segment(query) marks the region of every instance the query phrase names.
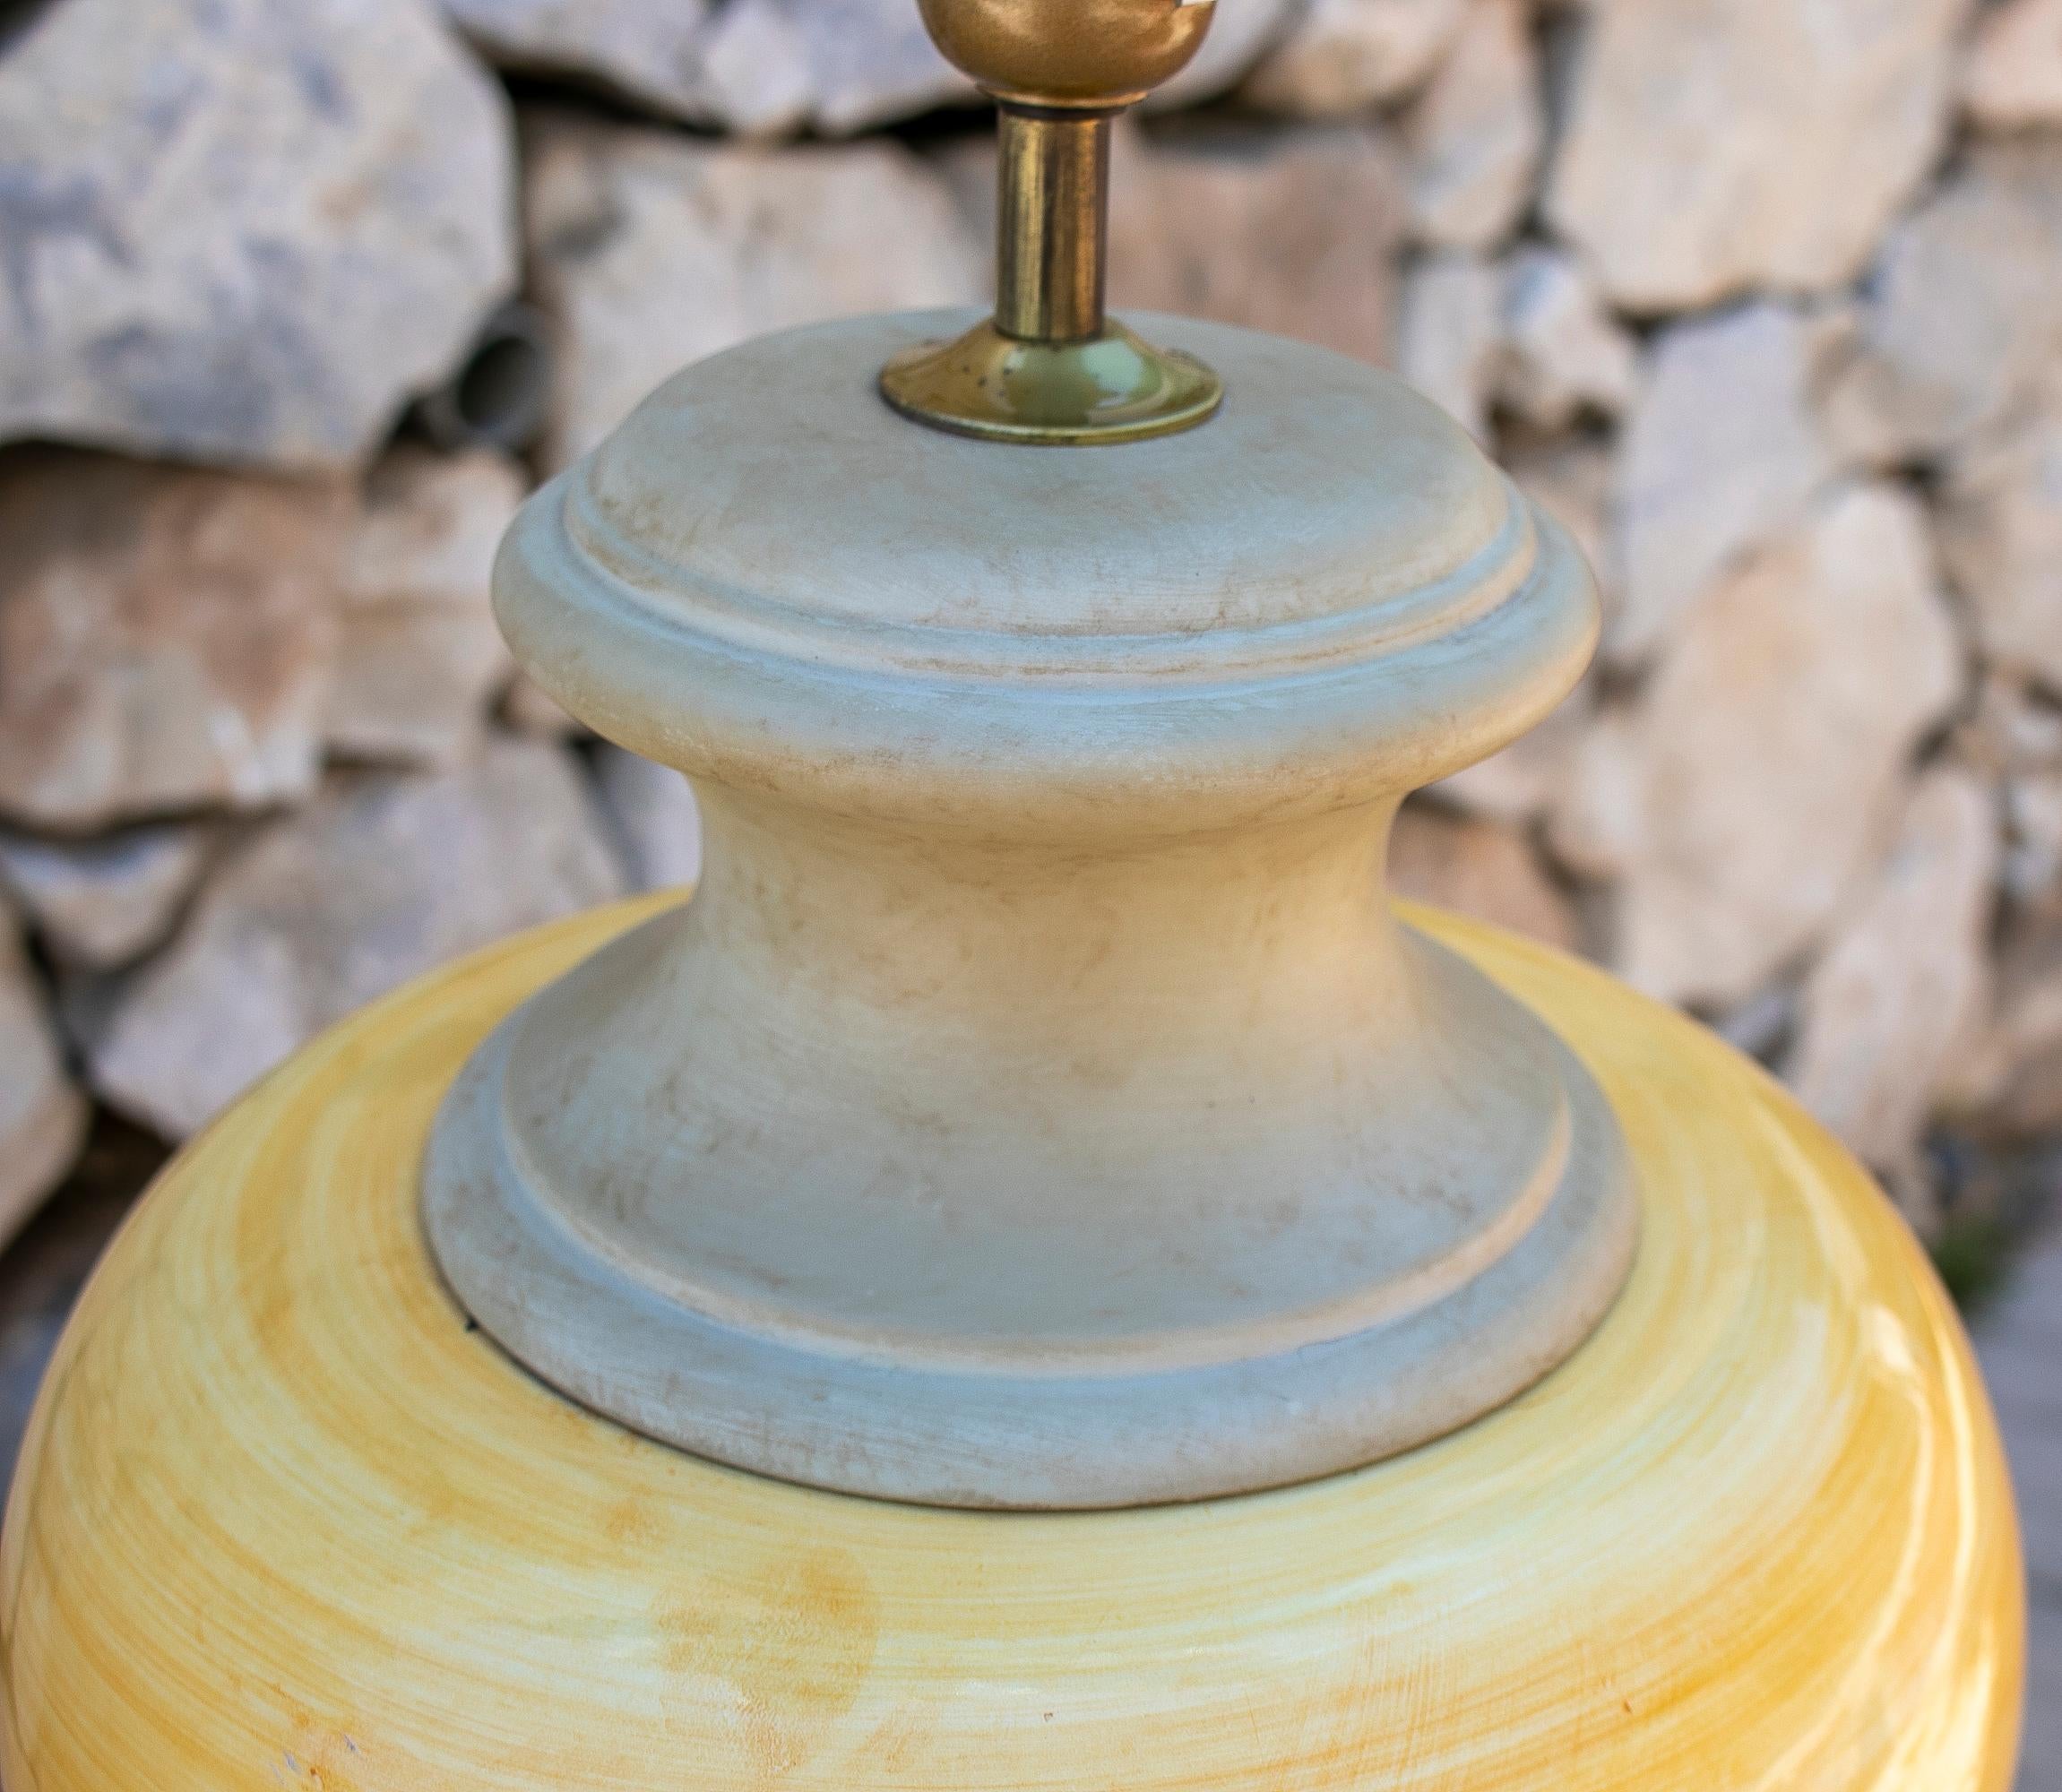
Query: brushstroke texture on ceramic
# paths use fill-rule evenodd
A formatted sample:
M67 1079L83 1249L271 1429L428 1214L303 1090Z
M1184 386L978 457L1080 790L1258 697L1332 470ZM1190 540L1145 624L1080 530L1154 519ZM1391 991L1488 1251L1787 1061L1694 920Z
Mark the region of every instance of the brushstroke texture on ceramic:
M1911 1237L1850 1158L1764 1075L1704 1031L1566 958L1474 924L1407 912L1556 1029L1599 1080L1625 1130L1643 1210L1640 1254L1626 1288L1588 1345L1528 1393L1453 1436L1381 1464L1274 1494L1092 1515L945 1512L812 1491L722 1468L638 1436L553 1394L467 1325L428 1258L416 1207L425 1134L458 1066L513 1005L639 918L650 902L563 922L439 972L339 1027L265 1082L178 1159L116 1243L66 1335L33 1422L0 1557L5 1782L17 1792L534 1791L640 1787L901 1788L1455 1792L2006 1792L2016 1736L2023 1630L2017 1535L1997 1435L1959 1324Z

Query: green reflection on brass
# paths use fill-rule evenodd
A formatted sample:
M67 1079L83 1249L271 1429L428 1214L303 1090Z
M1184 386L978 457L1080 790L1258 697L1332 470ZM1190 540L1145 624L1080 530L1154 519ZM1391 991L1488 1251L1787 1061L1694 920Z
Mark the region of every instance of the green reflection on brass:
M1120 323L1109 321L1096 338L1062 342L1023 340L1006 336L986 320L953 342L920 344L892 358L880 375L881 392L896 409L924 423L969 435L1030 444L1075 445L1138 440L1191 428L1214 415L1222 400L1222 385L1214 373L1191 356L1151 346Z

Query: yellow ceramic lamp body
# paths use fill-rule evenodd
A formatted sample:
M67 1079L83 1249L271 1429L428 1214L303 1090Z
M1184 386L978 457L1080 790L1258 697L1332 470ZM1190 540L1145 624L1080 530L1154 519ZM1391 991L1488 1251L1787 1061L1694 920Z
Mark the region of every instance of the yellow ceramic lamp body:
M278 1073L180 1158L118 1237L62 1343L28 1437L0 1555L5 1782L13 1792L563 1792L646 1788L1341 1792L2006 1792L2023 1675L2021 1562L1999 1443L1959 1323L1911 1236L1850 1158L1758 1071L1704 1032L1568 960L1477 926L1414 915L1555 1027L1597 1076L1626 1130L1642 1209L1635 1272L1599 1332L1530 1393L1453 1436L1385 1463L1284 1491L1184 1506L1066 1515L949 1513L798 1488L706 1463L588 1414L540 1385L464 1322L427 1255L416 1209L420 1152L439 1098L468 1055L513 1005L639 916L620 908L534 935L425 980L338 1029Z

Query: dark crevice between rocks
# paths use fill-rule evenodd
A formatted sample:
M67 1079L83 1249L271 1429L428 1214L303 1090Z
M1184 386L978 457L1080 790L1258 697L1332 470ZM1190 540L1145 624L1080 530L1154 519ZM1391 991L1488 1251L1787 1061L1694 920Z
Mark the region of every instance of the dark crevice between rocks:
M1940 1223L1928 1246L1942 1279L1965 1316L1980 1313L2009 1285L2026 1243L2062 1208L2062 1142L1999 1143L1946 1131L1934 1133L1925 1143L1926 1167L1937 1198Z
M0 56L4 56L46 15L54 9L57 0L0 0Z

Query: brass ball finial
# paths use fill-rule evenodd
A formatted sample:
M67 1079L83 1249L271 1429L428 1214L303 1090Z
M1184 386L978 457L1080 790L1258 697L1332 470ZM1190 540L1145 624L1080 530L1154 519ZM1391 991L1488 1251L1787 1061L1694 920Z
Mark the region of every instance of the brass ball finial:
M917 421L961 434L1031 444L1079 445L1160 436L1194 426L1215 414L1223 393L1216 375L1191 356L1154 347L1104 314L1110 128L1113 116L1181 69L1203 42L1215 0L918 0L927 26L944 55L998 100L997 305L994 317L951 343L927 343L897 357L881 372L880 389L890 405Z
M1047 106L1121 107L1135 102L1186 65L1204 39L1215 0L919 0L925 24L944 56L985 90L999 98Z

